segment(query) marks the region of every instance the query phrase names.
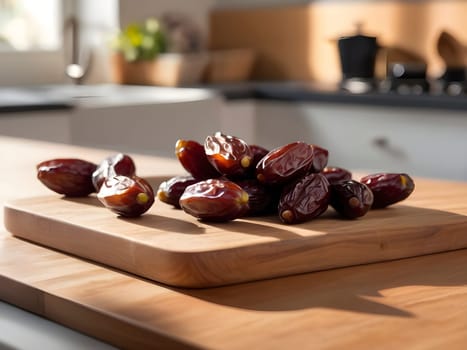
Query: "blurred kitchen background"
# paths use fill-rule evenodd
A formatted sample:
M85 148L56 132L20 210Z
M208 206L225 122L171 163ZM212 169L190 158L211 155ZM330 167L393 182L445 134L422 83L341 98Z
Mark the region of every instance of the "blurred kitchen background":
M461 0L195 0L77 0L0 0L0 134L103 148L119 151L173 156L173 147L177 138L190 138L202 142L205 136L218 130L244 138L248 142L271 148L296 140L318 144L330 150L330 164L365 171L395 171L420 176L467 181L467 87L466 78L467 56L467 1ZM169 51L156 57L158 63L128 64L138 56L115 38L135 22L155 32L160 24L169 33L163 46Z

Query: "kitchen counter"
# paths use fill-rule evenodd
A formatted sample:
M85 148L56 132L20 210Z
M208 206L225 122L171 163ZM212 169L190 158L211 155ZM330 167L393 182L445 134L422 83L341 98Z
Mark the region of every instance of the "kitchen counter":
M228 100L233 100L250 99L289 102L311 103L315 102L337 104L343 104L397 108L403 107L424 109L457 110L463 111L467 110L467 94L456 96L451 96L446 94L434 93L425 93L420 95L412 94L403 95L392 92L388 93L375 91L366 93L357 94L348 92L341 90L335 85L327 85L310 83L292 82L261 82L253 83L231 84L221 84L209 86L204 86L220 93Z
M0 299L119 347L148 348L270 349L301 348L353 349L436 348L463 349L467 346L467 249L383 263L372 264L210 289L186 289L169 287L142 279L84 260L14 238L3 230L0 234ZM44 159L70 155L96 161L107 155L108 151L0 137L1 170L4 177L0 185L0 200L50 194L35 178L34 164ZM166 175L182 172L176 160L134 155L140 175ZM467 183L437 183L419 179L417 190L423 198L467 189ZM47 329L51 337L66 348L68 335L59 326ZM0 346L15 346L10 332L0 332ZM41 325L31 320L31 330L24 329L23 338L34 337L34 328ZM32 291L36 298L24 299ZM82 338L83 344L89 344L89 338ZM73 344L81 341L74 338Z
M213 98L219 95L230 101L247 99L292 102L319 102L323 103L360 105L401 108L400 107L462 111L467 110L467 94L457 96L435 93L426 93L419 95L411 94L405 95L393 93L373 92L354 94L340 90L336 85L330 85L296 82L249 82L247 83L235 83L195 86L188 88L174 88L103 84L105 85L56 85L32 87L0 88L0 113L23 112L27 111L42 110L68 109L76 107L85 107L92 108L106 106L119 106L185 102Z

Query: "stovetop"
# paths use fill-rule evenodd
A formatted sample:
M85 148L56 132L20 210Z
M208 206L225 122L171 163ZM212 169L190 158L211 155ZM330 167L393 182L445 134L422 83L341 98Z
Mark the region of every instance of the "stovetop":
M389 93L393 93L401 95L420 95L427 94L457 96L467 95L467 84L466 69L463 67L452 67L445 69L442 75L435 79L430 79L427 75L427 68L425 64L411 64L395 63L388 66L386 79L379 81L375 79L362 79L358 78L344 79L339 86L343 90L352 93L366 93L370 92Z

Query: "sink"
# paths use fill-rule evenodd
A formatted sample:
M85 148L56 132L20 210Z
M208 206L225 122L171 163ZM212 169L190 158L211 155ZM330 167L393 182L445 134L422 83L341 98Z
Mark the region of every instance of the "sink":
M22 87L6 87L0 88L0 110L15 110L53 109L58 108L114 106L190 102L204 100L212 98L217 95L210 90L197 88L182 88L104 84L94 85L63 85L46 85Z
M148 86L118 85L110 84L105 84L101 85L74 85L46 86L42 88L50 95L60 96L72 102L75 106L83 103L100 104L124 105L135 104L153 104L166 103L189 102L207 99L214 96L212 92L207 90L194 88L177 88Z

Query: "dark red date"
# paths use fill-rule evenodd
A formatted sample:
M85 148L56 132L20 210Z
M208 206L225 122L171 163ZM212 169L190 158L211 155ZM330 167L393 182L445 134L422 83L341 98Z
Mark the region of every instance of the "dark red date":
M280 194L280 192L276 189L267 187L256 179L246 179L235 182L248 194L249 200L249 208L246 214L248 216L256 216L277 213L277 206Z
M183 168L196 179L199 180L203 180L211 178L216 178L221 175L213 166L208 159L205 152L204 146L197 142L192 140L187 140L179 139L175 145L175 153Z
M181 197L179 202L182 209L187 213L201 220L220 222L232 220L244 216L248 210L248 194L239 186L233 182L228 180L213 179L209 179L187 187Z
M204 149L207 157L211 164L223 175L234 178L245 177L251 167L253 158L253 154L248 144L240 138L233 136L224 134L220 132L216 132L214 135L210 135L205 138Z
M256 166L259 162L265 155L269 153L269 150L261 146L252 144L254 145L252 145L249 146L252 152L253 156L251 167L255 170Z
M361 182L367 185L372 191L374 198L372 208L383 208L401 201L405 199L414 191L415 185L413 179L408 175L404 173L377 173L366 176L361 179Z
M141 215L147 211L151 207L154 202L154 192L150 184L144 179L137 176L129 177L121 175L117 175L106 179L102 185L97 195L97 197L107 208L121 216L128 217L136 217Z
M37 172L37 178L47 187L53 191L60 194L71 197L75 197L86 196L95 191L92 181L92 175L98 165L88 161L74 158L58 158L41 162L36 166Z
M313 159L312 164L310 171L314 173L317 173L323 170L326 166L328 162L329 155L329 151L317 145L313 144L309 146L312 148L313 155Z
M325 167L321 172L322 175L324 175L330 184L333 184L341 181L350 180L352 179L352 173L349 171L343 168L337 167Z
M183 193L187 187L201 181L196 179L192 176L177 176L161 183L158 189L157 194L157 198L161 201L168 204L172 205L177 208L180 208L179 200Z
M331 190L330 205L341 215L346 218L353 219L364 216L370 209L373 203L373 195L369 187L364 184L354 180L345 180L330 185Z
M279 202L278 209L279 217L281 221L287 224L296 224L311 220L325 212L328 207L330 196L329 184L324 175L312 173L286 186L284 189Z
M261 182L270 185L277 185L289 182L306 174L311 169L313 160L313 151L309 144L299 141L297 141L272 150L260 160L256 167L256 177Z
M263 147L258 145L249 145L251 151L253 156L250 167L243 178L244 179L256 179L256 166L259 162L269 151ZM238 179L233 179L236 181L243 179L241 178L236 178Z
M122 175L130 177L136 174L136 169L135 164L132 158L128 155L121 153L117 153L119 154L112 155L106 158L98 165L97 169L93 172L92 176L92 180L95 190L98 191L106 178L111 177L118 175Z

